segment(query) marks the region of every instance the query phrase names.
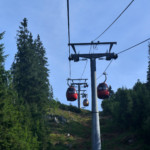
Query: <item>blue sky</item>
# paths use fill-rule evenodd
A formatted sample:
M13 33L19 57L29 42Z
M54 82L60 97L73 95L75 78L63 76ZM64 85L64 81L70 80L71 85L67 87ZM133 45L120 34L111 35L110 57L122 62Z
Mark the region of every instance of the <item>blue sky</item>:
M33 34L34 39L39 34L46 49L50 72L50 83L52 84L54 91L54 97L58 99L61 103L70 104L67 100L65 96L67 88L67 84L66 80L69 76L68 46L67 45L68 41L67 32L67 15L66 0L1 0L0 9L0 16L1 20L0 27L0 32L6 31L3 41L5 48L5 54L9 54L5 64L7 70L9 69L14 59L14 56L17 51L16 44L16 32L19 28L20 23L25 16L28 20L28 28ZM90 42L96 38L101 33L105 30L131 1L132 0L117 0L113 1L103 0L70 0L70 22L71 42ZM109 42L116 41L118 44L113 47L112 51L116 53L142 41L150 37L150 0L135 0L133 3L115 24L98 40L102 42ZM148 64L148 42L147 42L127 52L120 54L118 59L113 62L107 71L108 77L107 83L112 86L114 91L121 87L132 88L138 78L142 82L146 82L146 75ZM84 60L79 62L71 62L72 74L71 78L80 78L85 64ZM88 78L89 87L87 91L90 104L91 100L90 65L88 60L86 69L83 78ZM104 60L97 60L97 77L102 74L109 62ZM88 53L90 48L91 47L83 47L85 48L78 47L77 49L79 53ZM109 48L100 46L93 52L104 52ZM104 76L97 81L97 84L104 81ZM100 105L102 100L98 100L99 110L101 109ZM77 106L77 101L71 104ZM86 109L91 109L91 105L90 106Z

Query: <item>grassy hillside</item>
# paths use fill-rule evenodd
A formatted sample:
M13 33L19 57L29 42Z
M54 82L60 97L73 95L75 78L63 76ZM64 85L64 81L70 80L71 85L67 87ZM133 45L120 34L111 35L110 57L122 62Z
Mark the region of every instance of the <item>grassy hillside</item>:
M58 107L56 108L51 108L49 109L47 114L54 117L52 117L53 119L48 122L48 127L50 132L49 137L53 150L75 150L79 149L86 150L90 150L91 148L91 113L90 111L82 110L78 112L74 112L66 110L61 109ZM149 150L150 148L147 144L146 146L140 137L139 137L137 133L134 133L130 131L126 131L122 132L123 131L118 131L117 128L113 127L113 125L110 117L100 115L101 121L100 119L101 128L102 149L103 150ZM56 121L54 118L60 118L60 116L66 119L65 123L60 121L56 119ZM65 109L69 109L67 108L71 106L65 106ZM76 110L78 110L77 107Z
M48 125L50 133L49 135L50 141L53 147L53 150L63 150L68 149L73 150L80 149L85 150L90 149L91 145L91 117L89 111L85 111L83 110L79 113L77 113L60 109L61 108L50 108L47 114L51 117L51 119L48 123ZM60 121L60 118L66 119L65 122Z

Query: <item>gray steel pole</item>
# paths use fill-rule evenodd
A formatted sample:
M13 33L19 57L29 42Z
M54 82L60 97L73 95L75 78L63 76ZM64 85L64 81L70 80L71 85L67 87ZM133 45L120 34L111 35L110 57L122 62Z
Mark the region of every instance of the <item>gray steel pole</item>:
M91 84L92 100L92 150L101 150L101 146L100 131L99 113L97 103L97 96L96 81L96 60L95 58L91 58L90 60L91 66Z
M81 109L81 105L80 98L80 85L78 85L78 108Z

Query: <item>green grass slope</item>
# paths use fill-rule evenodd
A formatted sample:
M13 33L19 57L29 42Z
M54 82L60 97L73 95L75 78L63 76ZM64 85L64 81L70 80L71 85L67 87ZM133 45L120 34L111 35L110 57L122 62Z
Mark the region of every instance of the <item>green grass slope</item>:
M91 117L89 111L80 110L82 111L80 113L70 112L72 111L63 110L59 108L50 108L48 112L48 115L56 117L62 117L66 119L66 123L62 122L56 120L50 121L48 123L48 127L50 132L49 137L51 145L53 150L77 150L75 149L89 150L91 147Z
M53 116L53 118L58 117L62 117L66 119L65 123L58 120L52 120L48 122L49 133L49 137L48 137L52 146L52 150L78 150L76 149L83 150L91 150L91 113L90 111L82 110L81 111L76 108L72 106L69 106L63 105L63 108L60 103L59 107L54 107L50 108L47 112L48 115ZM101 115L100 118L101 135L102 145L102 150L150 150L150 146L144 144L143 140L139 137L137 133L133 133L132 131L118 131L116 127L113 126L112 122L110 117Z

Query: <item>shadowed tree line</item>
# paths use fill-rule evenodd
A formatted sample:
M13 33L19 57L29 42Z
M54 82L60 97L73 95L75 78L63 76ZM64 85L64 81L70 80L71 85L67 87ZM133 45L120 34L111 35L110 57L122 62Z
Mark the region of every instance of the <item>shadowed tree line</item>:
M103 114L111 116L112 120L112 122L111 122L113 127L120 131L124 131L129 130L136 132L140 138L144 140L145 142L149 143L150 137L150 89L150 44L149 47L148 65L147 78L147 83L142 83L138 80L137 82L132 89L120 88L115 93L111 90L111 96L109 99L105 100L102 102Z
M25 17L17 32L17 51L16 55L10 71L6 71L4 67L5 60L6 56L4 56L4 45L0 43L0 149L7 150L7 149L16 150L45 150L50 148L50 143L48 137L48 129L46 125L46 121L45 117L48 106L50 101L53 97L52 87L49 82L49 71L47 67L47 59L45 55L45 49L40 39L39 34L35 40L34 40L31 32L29 32L27 24L27 20ZM4 32L0 34L0 40L3 40Z

